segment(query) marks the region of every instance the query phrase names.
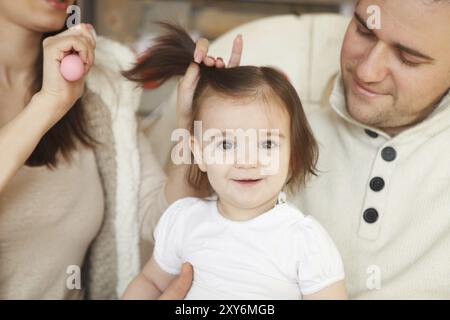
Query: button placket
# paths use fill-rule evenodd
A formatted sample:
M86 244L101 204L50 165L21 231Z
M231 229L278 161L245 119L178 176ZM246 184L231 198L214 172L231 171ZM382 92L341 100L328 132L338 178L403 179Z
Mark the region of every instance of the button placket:
M371 130L367 129L364 130L366 134L370 137L374 139L377 139L379 136L379 134Z
M378 211L374 208L370 208L366 210L365 209L363 216L365 222L370 224L374 223L378 220L379 216L379 215Z
M383 148L381 152L381 158L387 162L391 162L394 161L397 157L397 153L396 149L390 146L386 146L388 147Z
M371 190L375 192L379 192L383 190L385 185L385 182L383 178L379 177L375 177L371 179L369 185Z
M389 185L389 181L395 167L395 162L398 158L398 152L396 148L391 145L387 144L380 148L376 156L373 167L368 180L365 199L363 207L360 213L360 224L358 234L361 237L368 240L376 240L379 234L382 221L387 205L387 200Z

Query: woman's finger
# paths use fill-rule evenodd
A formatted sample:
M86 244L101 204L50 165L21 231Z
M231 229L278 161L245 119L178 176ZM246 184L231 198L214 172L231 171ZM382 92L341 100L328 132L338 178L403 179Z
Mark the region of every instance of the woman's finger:
M72 45L73 51L74 51L78 54L85 65L90 65L91 63L91 56L90 54L93 50L90 43L85 37L79 36L74 36L74 37L72 41Z
M44 40L44 48L46 48L53 52L52 56L54 56L60 63L64 57L69 54L73 51L77 52L84 63L88 63L88 52L92 49L90 45L86 39L80 36L74 35L70 35L62 38L48 38Z
M232 51L230 59L227 67L230 68L236 67L240 65L243 49L243 42L242 35L239 34L235 39L233 43Z
M88 39L90 43L95 50L96 47L96 32L93 26L89 24L80 24L80 34Z
M58 60L61 61L66 55L71 53L71 51L76 51L85 64L89 65L93 63L93 55L92 53L95 49L96 43L95 38L93 34L90 30L88 26L83 24L84 25L78 25L67 30L57 35L52 37L48 37L45 41L47 43L55 46L59 49Z
M95 49L96 45L96 34L95 30L92 25L86 24L79 24L77 25L72 27L65 31L54 36L55 39L60 39L64 38L68 36L81 36L86 38L94 49Z
M88 62L85 66L85 74L87 74L90 70L94 64L95 60L95 51L93 50L89 50L88 53Z

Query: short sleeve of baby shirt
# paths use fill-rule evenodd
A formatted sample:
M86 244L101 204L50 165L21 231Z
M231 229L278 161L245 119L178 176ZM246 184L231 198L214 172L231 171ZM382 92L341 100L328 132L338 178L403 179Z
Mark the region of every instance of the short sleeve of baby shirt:
M345 278L343 265L341 257L333 241L323 227L313 218L309 216L301 220L298 226L298 241L299 253L298 278L300 289L303 295L307 295L315 293Z
M166 272L172 274L179 274L183 263L182 256L182 245L186 215L189 215L189 207L198 199L192 198L185 198L176 201L164 212L157 225L154 232L155 244L153 256L158 265Z

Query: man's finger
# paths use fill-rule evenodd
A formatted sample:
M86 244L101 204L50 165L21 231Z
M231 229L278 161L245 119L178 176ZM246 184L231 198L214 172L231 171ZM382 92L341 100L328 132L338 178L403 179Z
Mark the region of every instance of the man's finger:
M233 46L231 56L227 67L230 68L236 67L240 65L243 49L243 42L242 35L239 34L235 39L233 43Z
M218 59L217 57L216 67L219 68L225 68L226 66L222 58L220 56Z
M205 38L201 38L197 41L196 46L196 48L194 52L194 61L199 64L200 64L207 55L209 48L209 41Z
M184 90L195 90L197 82L199 77L200 72L200 69L198 65L194 63L191 63L188 68L185 74L181 79L179 83L180 87Z
M182 268L180 275L173 281L165 291L157 300L183 300L186 296L192 284L193 276L193 266L189 263L185 263Z
M216 60L215 58L211 56L207 56L204 60L204 64L210 67L212 67L216 65Z

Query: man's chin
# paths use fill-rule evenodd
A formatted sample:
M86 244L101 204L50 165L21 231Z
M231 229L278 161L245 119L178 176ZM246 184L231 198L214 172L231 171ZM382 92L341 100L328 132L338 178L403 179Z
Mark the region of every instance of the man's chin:
M359 99L355 99L354 97L349 97L346 94L346 108L347 112L350 116L352 118L362 124L369 126L377 126L379 123L379 112L377 112L376 107L370 103L364 102Z

